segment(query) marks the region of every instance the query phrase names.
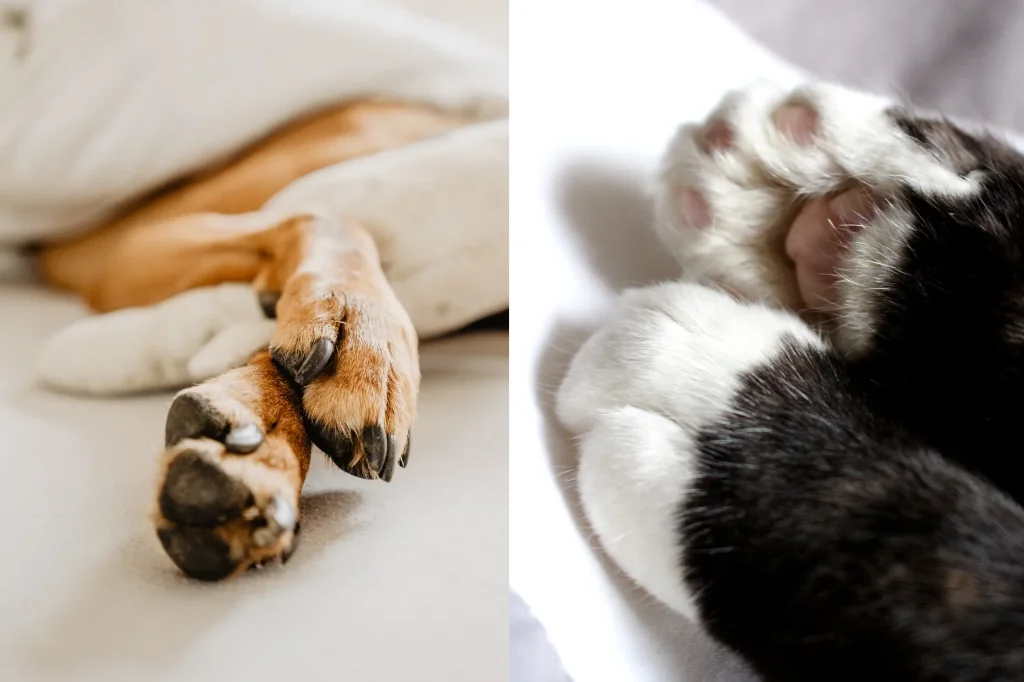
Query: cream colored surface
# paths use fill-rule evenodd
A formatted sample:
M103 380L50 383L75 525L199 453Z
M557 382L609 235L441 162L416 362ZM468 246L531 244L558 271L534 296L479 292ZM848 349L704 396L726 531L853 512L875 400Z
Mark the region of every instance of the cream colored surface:
M180 577L162 551L147 518L153 500L168 394L113 400L77 399L50 393L31 384L29 358L47 335L84 313L79 305L49 291L0 287L0 319L17 322L0 333L0 427L5 435L0 460L5 482L0 509L6 528L0 577L0 679L9 682L61 680L80 682L317 680L487 682L507 679L508 461L508 335L480 333L437 342L423 348L424 379L409 468L400 470L391 485L362 481L331 468L322 455L316 455L303 499L302 540L298 551L286 567L272 567L220 585L199 584Z

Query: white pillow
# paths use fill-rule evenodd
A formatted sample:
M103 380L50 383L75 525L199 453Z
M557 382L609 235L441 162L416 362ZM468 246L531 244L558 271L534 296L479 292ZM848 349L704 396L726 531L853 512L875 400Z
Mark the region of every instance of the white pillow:
M500 113L507 104L507 65L504 56L443 24L376 1L343 0L44 0L28 5L28 25L23 31L0 27L0 241L13 243L79 229L97 221L128 199L230 153L300 113L344 99L368 95L386 96L456 107L481 106Z

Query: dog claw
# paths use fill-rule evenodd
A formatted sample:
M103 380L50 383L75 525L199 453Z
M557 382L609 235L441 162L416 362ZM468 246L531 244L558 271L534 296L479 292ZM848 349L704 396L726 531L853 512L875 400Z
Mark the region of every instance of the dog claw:
M313 443L321 450L339 467L344 470L349 471L355 456L355 443L351 434L323 427L313 420L307 420L307 431Z
M321 339L314 343L309 353L295 374L295 381L301 386L305 386L322 374L335 352L335 343L328 339Z
M387 453L386 457L391 460L395 460L398 456L397 451L397 440L393 434L387 434Z
M264 439L264 435L260 429L254 424L247 424L233 429L228 433L224 440L225 445L228 452L236 454L248 454L256 450L262 443Z
M261 291L257 294L258 302L264 315L269 319L276 319L276 306L281 296L281 292Z
M408 463L411 441L411 431L407 436L407 442L402 454L401 455L398 462L400 467L405 468Z
M265 511L265 515L270 525L275 525L280 529L284 531L290 531L294 530L297 524L298 515L295 506L279 494L275 494L268 504Z
M301 523L296 522L293 532L293 536L291 546L279 557L282 565L286 564L293 555L297 548L298 547L301 529Z
M255 530L252 535L253 543L259 547L267 547L273 545L286 532L294 531L297 524L298 513L295 507L280 495L276 494L271 499L263 511L263 515L266 525Z
M379 477L386 482L390 482L393 478L394 472L395 458L392 450L385 459L383 470L379 472Z
M385 460L388 448L387 438L382 428L378 426L366 426L362 433L362 439L364 455L371 470L376 473L380 472L385 464Z

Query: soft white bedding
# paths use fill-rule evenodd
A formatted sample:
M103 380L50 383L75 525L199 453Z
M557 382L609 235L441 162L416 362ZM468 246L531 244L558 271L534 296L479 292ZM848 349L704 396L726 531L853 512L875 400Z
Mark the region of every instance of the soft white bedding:
M499 118L507 107L507 60L504 51L459 28L468 3L448 0L375 1L357 0L219 0L208 2L109 0L38 0L0 4L0 233L0 245L86 228L132 199L228 155L297 116L340 101L367 96L418 101L484 112ZM452 9L442 22L429 17L423 7ZM485 2L489 15L500 17L501 4ZM17 7L22 12L20 24L10 18Z
M551 394L571 356L619 289L677 275L677 266L662 253L650 229L644 185L677 123L702 119L726 91L759 79L795 84L801 75L755 44L708 5L694 0L634 0L622 3L589 3L584 0L553 0L545 5L544 22L538 23L534 11L520 5L512 20L513 88L531 95L516 100L512 154L513 366L511 392L510 573L511 583L544 627L570 676L577 682L608 680L714 682L748 680L750 674L683 620L619 577L590 540L573 493L573 446L550 418Z

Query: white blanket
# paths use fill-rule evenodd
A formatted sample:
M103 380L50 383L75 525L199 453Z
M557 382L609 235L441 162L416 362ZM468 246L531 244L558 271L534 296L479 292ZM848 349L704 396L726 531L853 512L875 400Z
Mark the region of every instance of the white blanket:
M502 51L450 25L386 0L213 0L209 2L112 0L26 0L0 4L0 215L0 243L50 236L88 226L119 208L123 202L232 153L294 117L340 101L369 96L428 102L445 107L483 109L499 116L507 104L507 60ZM430 6L462 4L406 0L408 5Z
M750 678L744 668L678 617L620 577L589 537L573 491L574 450L566 435L555 428L550 410L552 394L568 361L619 289L678 275L678 267L662 252L650 229L649 203L643 187L677 124L702 119L726 91L759 79L795 84L800 74L752 42L709 6L694 0L633 0L627 3L594 3L583 0L552 0L546 4L543 25L536 24L534 11L523 5L513 20L512 89L530 94L516 101L512 188L514 290L511 394L512 420L510 512L510 581L545 628L574 682L629 680L636 682L733 682Z

